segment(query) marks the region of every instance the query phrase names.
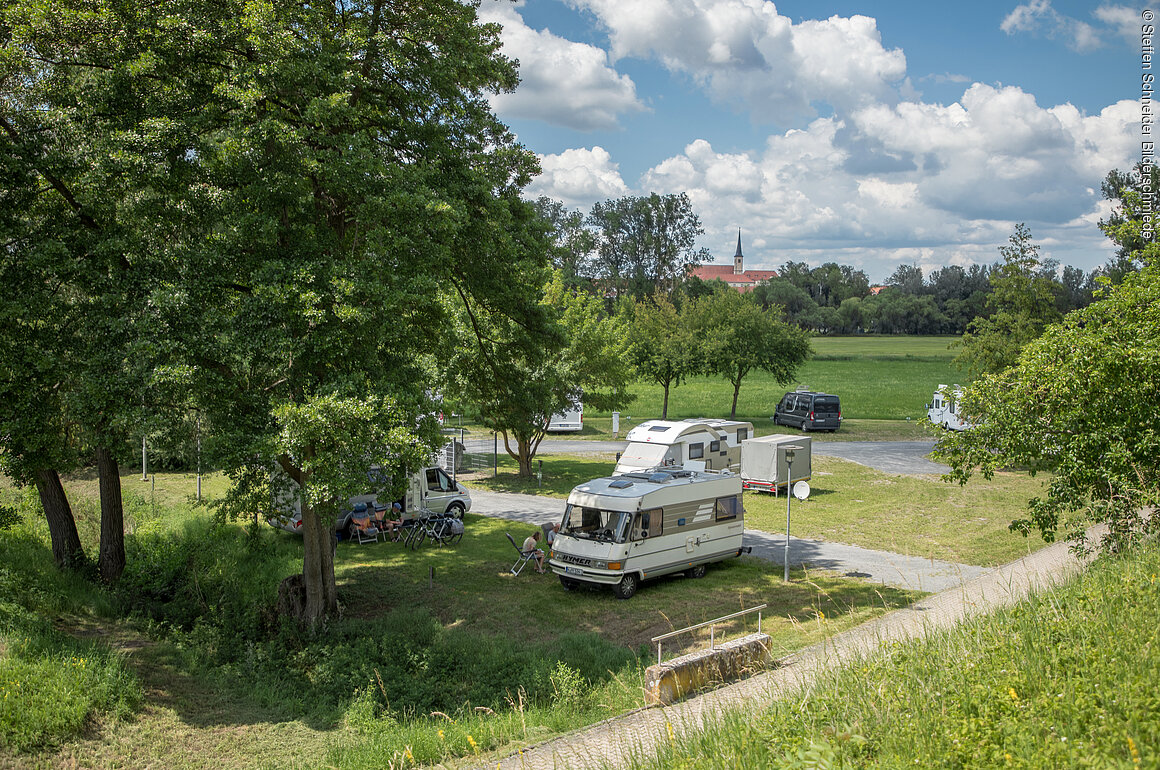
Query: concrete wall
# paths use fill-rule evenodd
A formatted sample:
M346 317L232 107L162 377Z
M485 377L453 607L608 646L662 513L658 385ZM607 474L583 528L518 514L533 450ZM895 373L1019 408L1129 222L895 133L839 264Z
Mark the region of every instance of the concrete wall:
M739 680L765 668L771 660L770 637L763 633L756 633L718 645L714 648L691 653L648 668L645 674L646 699L651 704L670 704L688 695L712 685Z

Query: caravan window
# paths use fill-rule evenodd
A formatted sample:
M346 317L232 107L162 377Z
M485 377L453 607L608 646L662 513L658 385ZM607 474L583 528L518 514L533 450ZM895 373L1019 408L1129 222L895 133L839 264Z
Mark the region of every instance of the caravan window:
M739 428L737 432L737 438L738 444L748 438L749 432L747 428Z
M714 441L710 443L710 453L716 453L720 451L720 441Z
M715 509L716 516L715 517L717 521L732 519L736 518L743 510L740 496L732 496L717 499Z
M689 454L689 459L693 460L704 458L704 443L688 444Z

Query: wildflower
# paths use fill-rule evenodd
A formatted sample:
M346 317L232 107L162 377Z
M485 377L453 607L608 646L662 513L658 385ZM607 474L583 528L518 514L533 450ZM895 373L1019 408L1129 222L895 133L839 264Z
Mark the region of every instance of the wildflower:
M674 742L674 731L671 722L666 721L666 726L670 743Z
M438 737L441 741L444 740L444 731L440 728L437 732Z
M467 737L468 742L474 752L478 753L478 744L470 734L468 734Z
M1141 764L1141 760L1139 752L1132 738L1128 735L1127 739L1130 752L1134 766L1139 767Z
M415 761L412 753L410 747L406 747L405 752L405 758L409 761Z
M1018 701L1018 697L1017 693L1013 687L1009 689L1009 695L1013 701Z

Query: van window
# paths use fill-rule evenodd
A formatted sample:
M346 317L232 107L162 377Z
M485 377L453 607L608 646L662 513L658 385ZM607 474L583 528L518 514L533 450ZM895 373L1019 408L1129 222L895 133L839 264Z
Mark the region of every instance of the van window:
M740 496L717 498L715 508L715 518L719 521L733 519L743 512Z
M436 468L431 468L426 471L427 486L429 490L450 491L454 491L455 488L450 478L442 469Z
M700 459L704 457L704 443L688 444L689 455L689 459Z
M737 432L737 440L739 445L743 441L747 439L749 432L747 428L739 428Z
M832 397L828 398L820 397L814 399L814 410L816 413L829 414L835 414L840 411L839 400Z

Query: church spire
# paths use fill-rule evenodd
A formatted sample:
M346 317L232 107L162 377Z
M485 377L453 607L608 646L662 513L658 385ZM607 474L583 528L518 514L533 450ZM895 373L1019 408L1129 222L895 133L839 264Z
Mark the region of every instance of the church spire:
M743 258L741 240L741 229L739 228L738 233L737 248L734 257L734 273L739 275L744 272L743 265Z

